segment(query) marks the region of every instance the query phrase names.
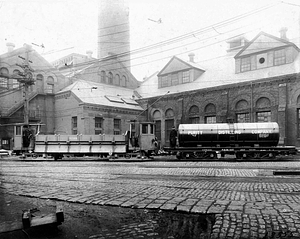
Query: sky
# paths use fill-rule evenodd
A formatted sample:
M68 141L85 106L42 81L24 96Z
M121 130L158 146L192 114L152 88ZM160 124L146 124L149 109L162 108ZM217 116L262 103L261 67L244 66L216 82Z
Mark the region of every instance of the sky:
M278 36L280 27L288 27L288 38L299 46L300 17L300 5L297 0L278 1L274 0L228 0L224 1L218 0L129 0L129 5L131 49L133 51L140 49L139 53L131 54L131 70L134 76L139 80L161 70L174 55L188 61L188 53L195 52L195 62L205 65L209 60L226 54L226 41L244 33L250 40L261 31ZM0 21L1 25L0 38L0 54L6 52L6 42L13 42L17 48L22 47L24 43L31 44L44 58L50 62L71 53L86 54L87 50L93 50L93 57L97 57L98 11L98 0L0 0ZM148 46L156 46L149 49L145 48Z

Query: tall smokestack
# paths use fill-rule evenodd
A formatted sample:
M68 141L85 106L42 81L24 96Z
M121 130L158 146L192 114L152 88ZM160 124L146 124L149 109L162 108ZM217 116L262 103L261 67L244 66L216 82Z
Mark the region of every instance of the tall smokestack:
M109 56L117 56L120 61L130 70L130 37L129 14L129 5L127 0L100 0L99 8L98 27L98 58L100 59Z

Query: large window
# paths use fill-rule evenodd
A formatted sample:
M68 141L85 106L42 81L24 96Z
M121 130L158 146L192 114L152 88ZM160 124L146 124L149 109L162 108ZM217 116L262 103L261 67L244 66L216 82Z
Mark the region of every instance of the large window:
M96 136L98 134L102 134L103 124L103 118L101 117L95 117L95 132Z
M54 84L48 83L47 84L47 93L54 93Z
M114 119L114 135L120 135L121 133L121 119Z
M250 57L245 57L247 58L242 58L241 61L241 72L248 71L252 70L251 69L251 62Z
M205 123L208 124L216 123L216 116L205 116Z
M207 104L204 110L205 116L205 123L209 124L211 123L215 123L217 122L216 117L216 108L214 104L210 103L208 104Z
M196 124L200 122L199 114L199 110L198 106L195 106L195 105L191 107L189 111L189 122L192 124Z
M267 111L263 112L257 112L257 122L271 122L271 113L270 111Z
M11 81L12 87L10 88L16 89L14 88L19 88L20 85L17 79L12 79L12 83ZM20 73L20 71L18 70L14 70L13 73L13 75L18 77Z
M78 133L77 126L77 118L75 115L74 118L73 116L71 120L72 134L75 135Z
M281 65L286 63L286 61L285 50L283 49L279 50L278 50L274 52L274 65Z
M0 76L0 88L5 89L9 88L8 87L8 79L4 77L2 77ZM4 67L0 69L0 75L3 74L3 75L8 76L9 72L7 68Z
M236 115L236 119L237 123L246 123L250 122L250 114L248 113L239 113Z

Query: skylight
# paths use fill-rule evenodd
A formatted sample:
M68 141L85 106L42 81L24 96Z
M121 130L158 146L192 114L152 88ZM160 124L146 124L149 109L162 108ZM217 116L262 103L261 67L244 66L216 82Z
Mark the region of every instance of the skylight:
M120 103L124 103L121 98L120 98L116 96L111 96L105 95L105 99L106 97L109 101L114 102Z

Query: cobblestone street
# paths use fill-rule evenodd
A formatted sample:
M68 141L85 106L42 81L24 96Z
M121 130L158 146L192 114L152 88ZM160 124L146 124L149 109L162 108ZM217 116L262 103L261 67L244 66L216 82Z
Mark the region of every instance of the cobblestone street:
M155 210L163 212L174 212L192 215L212 215L213 217L209 238L300 238L300 179L296 174L300 168L299 160L272 162L167 162L160 161L138 162L127 162L65 161L17 161L1 160L1 189L5 194L23 196L55 201L102 207L133 208L137 210ZM160 238L157 234L145 233L149 228L143 228L143 224L132 223L124 232L131 236L120 238ZM86 238L119 238L104 231L91 235ZM282 176L273 174L282 170L289 171L291 175ZM135 231L134 235L129 233ZM121 231L120 227L116 232Z

